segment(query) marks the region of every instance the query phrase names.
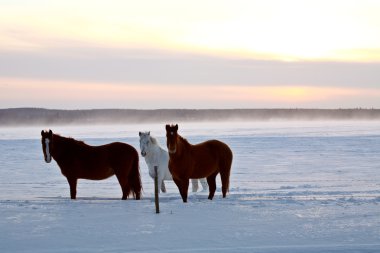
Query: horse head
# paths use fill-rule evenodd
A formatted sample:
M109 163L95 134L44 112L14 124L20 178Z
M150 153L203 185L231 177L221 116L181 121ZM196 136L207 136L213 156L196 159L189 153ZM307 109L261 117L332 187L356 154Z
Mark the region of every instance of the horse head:
M150 132L139 132L140 142L140 146L141 154L144 158L147 154L147 152L151 143L150 142Z
M167 144L168 152L172 154L174 154L175 153L177 149L178 125L178 124L174 125L166 125L166 130Z
M53 134L52 130L46 131L42 130L41 133L42 139L41 137L42 148L44 156L45 161L46 163L50 163L52 157L50 152L52 144Z

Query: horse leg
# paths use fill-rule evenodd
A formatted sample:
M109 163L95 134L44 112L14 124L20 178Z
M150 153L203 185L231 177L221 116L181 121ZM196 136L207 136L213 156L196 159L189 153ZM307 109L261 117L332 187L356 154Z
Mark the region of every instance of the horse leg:
M191 179L192 185L192 192L197 192L198 190L198 179Z
M184 203L188 202L187 201L188 193L189 182L189 179L185 179L187 180L182 180L182 198Z
M67 178L70 188L70 193L71 199L76 199L76 195L77 191L76 193L77 182L77 178Z
M202 178L198 180L201 182L201 183L203 191L204 191L208 190L208 186L207 181L205 178Z
M123 195L122 196L122 200L126 200L128 198L130 190L130 186L128 184L127 177L119 174L120 173L116 174L116 176L118 180L122 190Z
M161 191L164 193L166 193L166 189L165 185L164 180L161 180Z
M173 178L173 180L177 186L178 187L179 191L184 203L188 202L187 201L187 194L189 182L190 181L186 180L184 180L184 181ZM187 188L186 185L186 181L187 181ZM185 190L183 189L186 188Z
M162 171L158 170L157 172L158 176L157 174L158 189L161 189L161 192L166 193L166 189L164 181L164 173Z
M173 178L173 180L177 187L180 193L181 197L182 197L181 183L182 182L177 179Z
M216 177L218 173L219 172L215 172L215 173L210 175L210 176L207 177L207 181L209 186L209 194L208 199L212 200L214 196L216 189Z

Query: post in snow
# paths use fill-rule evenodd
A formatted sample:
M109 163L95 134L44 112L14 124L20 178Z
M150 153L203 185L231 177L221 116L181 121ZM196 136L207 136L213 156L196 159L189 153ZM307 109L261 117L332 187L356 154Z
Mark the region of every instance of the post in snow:
M155 175L154 179L155 193L155 203L156 213L157 213L161 212L159 210L159 194L158 189L159 191L158 186L158 166L154 166Z

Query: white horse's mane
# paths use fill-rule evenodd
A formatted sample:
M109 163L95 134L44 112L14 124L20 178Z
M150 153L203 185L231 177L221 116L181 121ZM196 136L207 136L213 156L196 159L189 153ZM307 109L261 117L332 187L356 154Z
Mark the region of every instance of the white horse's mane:
M155 137L151 136L150 135L150 139L153 144L160 146L158 141Z
M160 146L160 144L158 140L154 137L151 135L150 136L150 132L142 132L142 136L146 137L145 138L149 137L149 138L152 143L153 144L159 146Z

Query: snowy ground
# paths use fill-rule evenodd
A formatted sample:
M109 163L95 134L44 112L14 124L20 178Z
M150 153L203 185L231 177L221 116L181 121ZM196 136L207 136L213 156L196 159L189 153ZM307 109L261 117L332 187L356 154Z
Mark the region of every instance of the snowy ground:
M143 199L139 201L131 200L121 201L121 191L115 178L95 182L82 180L78 184L78 200L69 200L69 187L54 161L50 165L44 162L40 142L41 127L17 128L0 128L0 252L231 252L380 252L380 121L369 122L297 122L231 123L227 124L215 123L180 124L180 133L193 143L213 138L219 139L230 145L234 153L230 192L226 199L222 199L219 188L213 201L207 200L207 192L190 193L188 204L183 203L173 182L166 182L168 193L160 196L161 214L154 214L153 184L143 158L140 162L144 191ZM84 140L90 144L96 145L114 141L124 141L138 148L138 131L151 130L164 146L164 124L109 126L84 126L51 127L55 132Z

